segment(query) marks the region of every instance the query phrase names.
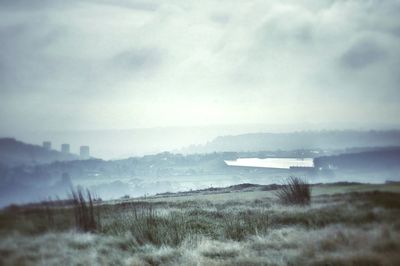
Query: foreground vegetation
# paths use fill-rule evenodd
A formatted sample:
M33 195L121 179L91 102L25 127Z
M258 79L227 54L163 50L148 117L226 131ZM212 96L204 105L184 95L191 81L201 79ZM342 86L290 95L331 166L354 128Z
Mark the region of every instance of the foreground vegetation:
M275 191L252 191L179 197L151 198L144 200L127 200L109 203L99 203L83 192L75 194L73 208L69 202L26 206L12 206L0 212L0 265L79 265L285 265L400 265L400 187L396 185L327 186L313 187L310 205L284 205Z

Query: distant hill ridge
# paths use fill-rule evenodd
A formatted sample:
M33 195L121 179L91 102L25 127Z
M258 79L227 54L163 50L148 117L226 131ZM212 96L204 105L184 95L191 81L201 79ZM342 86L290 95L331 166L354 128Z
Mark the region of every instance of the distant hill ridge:
M27 165L32 165L49 163L57 161L66 161L75 160L79 159L79 156L74 154L65 154L58 151L52 150L48 150L38 145L34 145L25 143L17 140L13 138L0 138L0 163L11 166L26 164Z
M218 137L204 145L191 146L182 150L183 152L188 153L219 152L227 152L234 151L239 152L243 151L280 150L315 149L344 149L354 147L372 147L395 146L400 146L400 130L372 131L365 131L345 130L343 131L308 131L285 133L255 133L236 135L222 136Z

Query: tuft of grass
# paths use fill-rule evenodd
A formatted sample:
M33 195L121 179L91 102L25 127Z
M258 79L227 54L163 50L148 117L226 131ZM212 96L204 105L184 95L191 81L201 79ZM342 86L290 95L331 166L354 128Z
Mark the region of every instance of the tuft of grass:
M281 189L276 192L277 196L282 203L288 205L309 205L311 198L311 185L306 182L300 178L296 177L289 177L286 184L281 187Z
M93 198L89 190L86 190L86 198L84 192L82 188L78 187L77 190L71 189L73 202L75 219L77 228L86 232L92 232L97 230L100 223L99 222L99 214L95 215L94 207L93 202Z

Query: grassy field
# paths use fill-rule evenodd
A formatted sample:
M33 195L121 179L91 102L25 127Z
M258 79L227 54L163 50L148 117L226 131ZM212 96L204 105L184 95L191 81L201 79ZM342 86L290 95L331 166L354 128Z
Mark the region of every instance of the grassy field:
M95 203L92 209L88 207L87 212L92 214L95 220L95 226L84 229L77 219L76 208L55 203L27 206L12 206L0 212L0 265L400 265L400 185L354 185L318 185L312 187L311 205L305 206L289 206L279 203L274 190L265 191L262 186L239 188L234 190L210 191L164 195L143 199L131 199L109 202Z

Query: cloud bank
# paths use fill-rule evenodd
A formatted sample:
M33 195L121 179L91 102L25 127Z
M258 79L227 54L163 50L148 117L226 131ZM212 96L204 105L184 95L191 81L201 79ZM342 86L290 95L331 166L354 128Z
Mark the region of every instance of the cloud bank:
M189 126L210 124L281 123L379 122L399 124L400 101L400 2L371 0L271 1L252 0L246 1L195 1L173 0L136 1L120 0L53 1L1 0L0 6L0 121L3 131L14 132L29 129L94 129L172 126Z

